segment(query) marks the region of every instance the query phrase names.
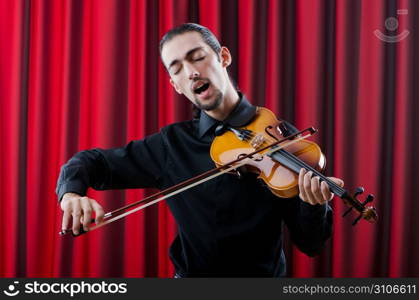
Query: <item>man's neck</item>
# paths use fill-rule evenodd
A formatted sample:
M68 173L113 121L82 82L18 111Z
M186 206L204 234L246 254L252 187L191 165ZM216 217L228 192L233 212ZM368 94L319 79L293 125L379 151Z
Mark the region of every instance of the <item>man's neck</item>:
M226 119L236 106L240 100L239 97L238 93L233 87L230 82L230 86L228 90L227 88L227 92L224 96L224 98L220 105L215 109L210 111L205 111L207 115L208 115L217 120L222 121Z

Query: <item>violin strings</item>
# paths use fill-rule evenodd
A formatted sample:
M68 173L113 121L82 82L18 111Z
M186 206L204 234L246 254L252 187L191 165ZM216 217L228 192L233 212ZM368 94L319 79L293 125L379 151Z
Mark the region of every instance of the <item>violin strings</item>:
M274 149L273 153L277 151L283 156L287 159L293 162L299 166L300 168L304 168L309 171L312 171L316 176L320 177L323 181L327 182L329 186L334 190L332 191L340 196L342 196L346 191L337 184L329 179L314 168L309 165L291 153L283 149L279 152L278 149ZM270 144L274 143L271 138L267 137L264 138L266 138L262 143L262 145L266 144ZM253 138L256 134L252 131L247 129L245 129L246 134L250 134L247 136Z
M326 181L333 190L332 191L340 196L344 194L345 192L346 191L337 184L319 172L314 168L309 165L295 156L293 154L286 151L280 151L281 156L282 155L291 161L295 163L300 166L300 167L313 172L316 176L320 177L323 181Z

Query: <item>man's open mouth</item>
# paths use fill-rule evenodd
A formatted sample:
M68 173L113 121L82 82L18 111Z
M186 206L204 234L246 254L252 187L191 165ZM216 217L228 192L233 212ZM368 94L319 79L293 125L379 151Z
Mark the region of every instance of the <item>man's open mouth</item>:
M194 93L199 94L200 94L205 91L209 88L209 83L205 83L203 84L198 87L194 89Z

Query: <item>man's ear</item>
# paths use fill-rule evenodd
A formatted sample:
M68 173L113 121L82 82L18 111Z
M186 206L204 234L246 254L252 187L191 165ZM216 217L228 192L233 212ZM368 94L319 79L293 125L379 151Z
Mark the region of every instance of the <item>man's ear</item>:
M220 51L221 61L223 67L227 67L231 64L232 60L232 57L230 52L228 48L223 46L222 46Z
M174 83L172 79L168 80L170 81L170 83L175 89L178 94L182 94L182 93L178 86Z

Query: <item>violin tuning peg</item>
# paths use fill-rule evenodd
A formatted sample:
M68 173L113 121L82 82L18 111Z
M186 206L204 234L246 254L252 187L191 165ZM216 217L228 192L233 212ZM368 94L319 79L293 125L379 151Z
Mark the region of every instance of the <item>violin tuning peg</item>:
M279 134L282 136L283 136L283 130L280 128L283 126L280 126L281 124L280 125L276 127L276 130L278 133Z
M364 206L368 203L372 202L374 198L374 195L370 194L366 197L366 200L361 204Z
M220 135L224 134L224 132L228 129L226 125L222 123L218 125L217 125L215 130L215 134L216 136L220 136Z
M350 213L352 211L353 207L350 207L350 208L346 210L342 216L343 217L344 217Z
M362 217L361 213L352 223L352 226L354 226L359 222Z
M356 198L356 197L364 192L364 188L362 187L357 187L356 189L353 197Z
M359 194L364 192L364 188L362 187L357 187L355 191L356 194Z

